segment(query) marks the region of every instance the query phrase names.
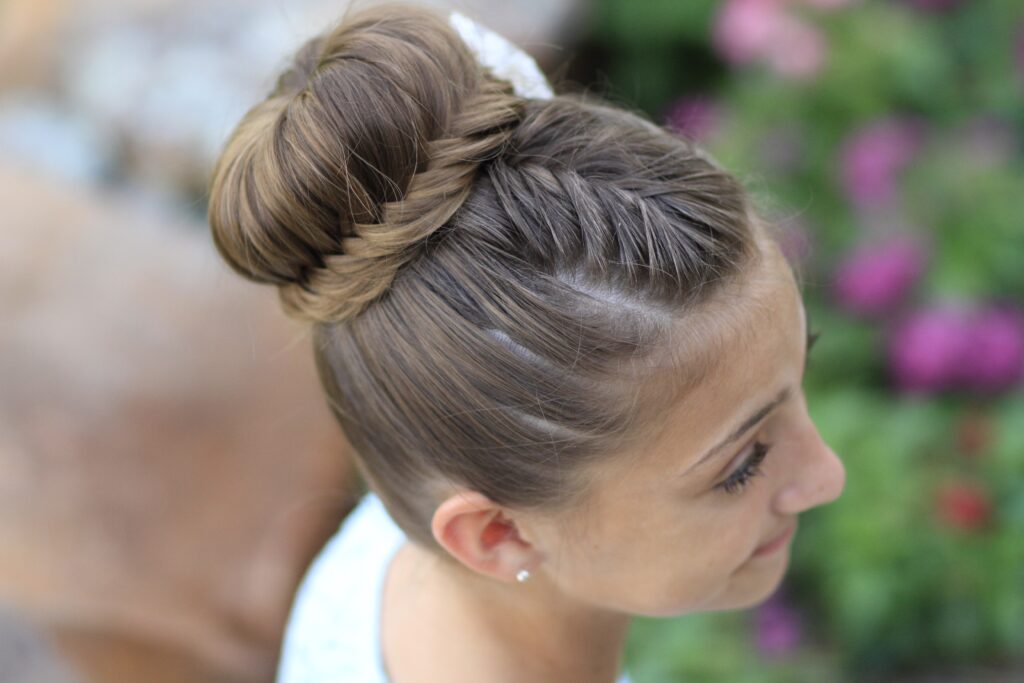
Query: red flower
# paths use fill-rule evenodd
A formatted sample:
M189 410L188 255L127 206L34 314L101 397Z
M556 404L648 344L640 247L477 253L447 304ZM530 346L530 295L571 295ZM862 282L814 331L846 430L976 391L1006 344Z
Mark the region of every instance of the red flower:
M936 503L937 511L940 520L949 526L960 530L971 531L981 528L990 520L992 513L992 504L987 491L979 485L965 481L954 481L941 486L937 493Z

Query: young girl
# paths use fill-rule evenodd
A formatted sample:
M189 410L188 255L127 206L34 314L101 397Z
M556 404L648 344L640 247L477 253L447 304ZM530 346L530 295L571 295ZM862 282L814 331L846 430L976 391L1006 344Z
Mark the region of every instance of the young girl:
M292 610L279 669L281 683L628 682L620 667L631 616L664 616L752 607L770 596L784 575L799 513L838 498L845 471L809 418L801 386L810 336L795 275L735 177L681 135L586 94L551 94L516 50L495 61L506 44L478 24L415 6L390 5L358 11L303 47L270 96L247 113L226 144L211 179L209 218L217 248L234 269L252 280L277 284L285 311L311 323L315 355L328 401L351 445L358 470L371 490L310 567Z

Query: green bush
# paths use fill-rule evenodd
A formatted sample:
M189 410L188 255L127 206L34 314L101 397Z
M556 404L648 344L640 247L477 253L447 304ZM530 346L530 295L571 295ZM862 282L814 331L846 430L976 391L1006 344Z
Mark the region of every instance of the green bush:
M798 637L790 647L766 651L760 610L688 616L670 620L637 619L630 634L627 662L637 681L855 681L952 665L1022 665L1024 646L1024 398L1021 376L1024 353L1024 154L1024 4L1013 0L914 0L763 3L807 35L804 57L784 52L802 49L794 39L745 46L742 35L725 36L730 12L753 11L760 0L631 3L624 0L598 0L587 40L604 59L590 65L594 74L608 76L610 97L636 105L661 122L693 137L746 183L759 207L792 239L812 326L823 333L813 352L806 382L808 405L822 433L847 466L847 489L838 501L803 515L789 573L779 597ZM816 40L825 50L816 61L806 56Z

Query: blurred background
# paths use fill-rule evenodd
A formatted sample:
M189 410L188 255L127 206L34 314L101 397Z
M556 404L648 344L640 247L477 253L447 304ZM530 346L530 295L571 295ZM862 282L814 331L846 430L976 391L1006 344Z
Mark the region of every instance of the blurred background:
M1024 680L1024 5L1016 0L524 0L513 3L481 0L432 4L472 15L529 50L552 77L604 95L698 141L746 184L761 210L780 227L785 249L799 269L813 329L822 333L812 353L806 383L811 414L847 467L847 488L838 502L803 515L789 574L777 593L757 610L637 621L631 631L626 663L636 682L928 682ZM306 565L360 495L344 444L323 403L305 330L282 317L273 290L244 283L216 258L205 224L205 182L221 142L247 108L264 96L294 48L341 13L345 3L320 0L6 0L0 4L0 558L0 682L271 681L288 606Z

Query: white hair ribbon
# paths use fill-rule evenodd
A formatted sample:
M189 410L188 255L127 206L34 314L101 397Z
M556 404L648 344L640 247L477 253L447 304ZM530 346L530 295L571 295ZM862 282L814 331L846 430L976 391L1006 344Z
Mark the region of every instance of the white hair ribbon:
M523 50L502 36L456 11L450 13L449 22L465 42L480 64L487 68L494 76L511 82L516 94L524 98L539 99L551 99L554 94L547 80L533 58Z

